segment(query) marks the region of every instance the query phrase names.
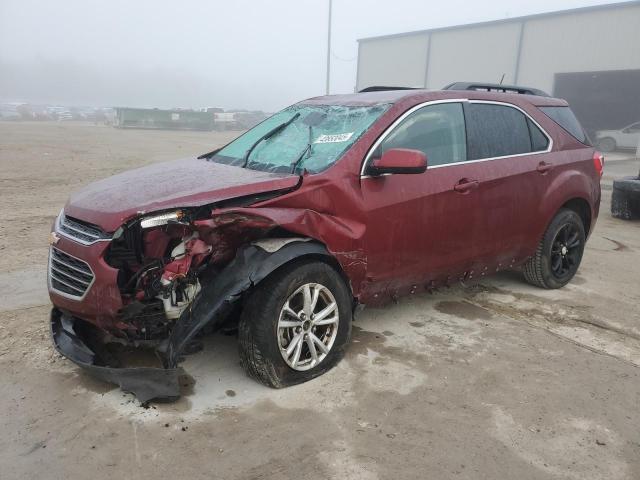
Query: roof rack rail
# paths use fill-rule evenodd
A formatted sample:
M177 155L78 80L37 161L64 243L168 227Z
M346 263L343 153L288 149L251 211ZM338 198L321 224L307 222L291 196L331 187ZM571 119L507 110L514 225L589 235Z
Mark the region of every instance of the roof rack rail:
M533 88L514 85L494 84L490 83L472 82L454 82L444 87L443 90L468 90L507 93L513 93L549 97L551 96L542 90Z
M375 92L382 91L405 90L415 90L420 88L414 87L389 86L371 86L365 88L358 91L358 93Z

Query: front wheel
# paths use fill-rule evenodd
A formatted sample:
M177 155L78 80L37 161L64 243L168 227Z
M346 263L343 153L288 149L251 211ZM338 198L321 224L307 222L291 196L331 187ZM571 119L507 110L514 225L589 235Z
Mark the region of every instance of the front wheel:
M523 268L524 276L528 283L542 288L551 289L561 288L569 282L578 270L582 257L586 240L585 229L581 218L576 212L566 209L562 209L556 215L550 224L539 244L535 254L526 262Z
M336 365L343 355L350 338L352 315L350 292L339 274L330 266L321 262L314 261L305 263L297 263L284 267L265 280L251 293L244 306L239 325L239 345L241 364L248 375L267 386L279 388L304 382L324 373Z

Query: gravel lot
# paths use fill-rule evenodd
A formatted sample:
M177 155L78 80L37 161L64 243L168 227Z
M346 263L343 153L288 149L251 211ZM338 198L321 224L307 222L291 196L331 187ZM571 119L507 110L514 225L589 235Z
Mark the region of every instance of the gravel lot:
M0 123L0 210L3 220L0 232L0 412L0 477L4 479L133 478L281 479L286 478L402 479L406 478L531 479L640 479L640 224L613 219L609 213L611 179L636 172L639 165L619 155L605 167L601 216L589 243L577 278L561 291L543 291L526 285L518 272L503 273L474 284L462 285L431 295L419 294L383 309L365 309L356 319L353 342L343 363L326 375L303 385L274 391L247 379L239 366L235 338L218 335L207 339L205 350L188 358L184 367L196 380L179 402L142 408L133 397L89 377L54 352L47 331L48 301L45 276L48 230L69 192L89 182L129 168L203 152L229 141L236 133L215 133L118 130L108 127L74 123L5 123Z

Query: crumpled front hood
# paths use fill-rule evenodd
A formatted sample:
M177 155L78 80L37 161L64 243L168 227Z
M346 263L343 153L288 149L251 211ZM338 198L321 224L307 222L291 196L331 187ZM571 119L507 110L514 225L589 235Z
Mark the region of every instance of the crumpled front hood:
M198 206L232 198L294 187L299 183L299 176L290 174L277 174L230 166L201 159L191 158L175 161L159 163L121 173L90 184L72 195L64 208L66 215L97 225L109 232L116 230L124 221L138 214L179 207Z

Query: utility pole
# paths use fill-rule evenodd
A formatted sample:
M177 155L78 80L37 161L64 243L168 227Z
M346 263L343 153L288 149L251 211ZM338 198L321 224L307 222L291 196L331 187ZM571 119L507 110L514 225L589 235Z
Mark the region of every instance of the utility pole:
M328 23L327 46L327 54L326 77L326 93L328 96L330 89L330 76L331 54L331 34L332 12L332 0L329 0L328 17Z

